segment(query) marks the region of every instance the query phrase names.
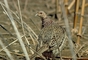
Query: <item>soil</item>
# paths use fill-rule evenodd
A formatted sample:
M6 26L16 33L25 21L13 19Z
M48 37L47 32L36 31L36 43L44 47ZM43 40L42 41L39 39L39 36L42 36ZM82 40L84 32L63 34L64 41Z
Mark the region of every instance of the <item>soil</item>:
M35 16L35 14L39 11L45 11L50 18L54 20L64 27L65 29L65 26L63 18L60 11L59 13L58 11L58 20L55 16L55 2L53 2L54 0L51 1L51 0L20 0L21 11L22 15L22 20L38 35L41 29L41 21L39 17ZM4 44L5 46L9 46L7 48L10 52L15 60L26 60L24 56L24 54L21 47L19 42L17 41L14 43L10 45L9 44L17 39L16 34L12 25L11 22L6 14L3 9L1 5L0 6L0 27L1 25L0 30L0 38ZM76 46L74 50L79 52L78 53L79 58L81 57L85 58L83 57L88 57L88 34L87 36L88 32L87 29L88 29L87 25L88 21L87 20L88 8L87 8L88 6L86 6L85 10L85 14L83 22L82 31L82 36L80 40L80 45L76 45L77 38L77 34L73 34L72 36L72 40L75 42L74 46ZM17 24L17 19L20 23L21 21L21 20L17 18L21 18L18 16L20 16L18 8L18 7L17 3L18 4L17 0L8 0L8 4L9 4L11 10L16 14L17 14L18 17L17 17L13 14L12 14L17 27L19 31L21 36L25 35L24 34L22 28L22 27L18 22ZM74 6L68 11L70 11L67 15L69 23L70 28L70 32L72 30L73 26L74 14ZM67 45L62 52L62 57L72 57L71 53L70 52L70 48L69 50L68 43ZM5 52L4 53L4 49L3 51L1 45L0 48L0 60L9 60L9 59ZM26 30L25 32L26 36L31 45L34 50L36 46L34 45L32 40ZM29 48L25 39L25 37L22 38L23 40L29 55L30 57L32 54L32 53ZM82 16L78 15L77 30L79 27L80 17ZM79 13L81 13L81 9L82 1L80 1L80 4ZM69 0L68 5L71 5L69 4L73 1ZM0 2L4 3L4 1L2 0L0 0ZM25 7L25 2L27 1L27 5ZM87 0L86 3L88 2ZM72 10L73 12L71 12Z

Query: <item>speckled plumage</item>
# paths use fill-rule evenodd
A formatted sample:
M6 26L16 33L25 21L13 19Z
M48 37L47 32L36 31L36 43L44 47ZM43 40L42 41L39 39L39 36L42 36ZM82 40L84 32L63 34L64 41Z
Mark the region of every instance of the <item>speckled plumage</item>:
M63 42L64 41L65 41L66 36L66 32L64 28L58 24L54 22L52 21L54 20L52 20L48 17L47 16L43 11L39 11L37 14L37 17L38 15L41 19L42 23L42 28L40 32L38 40L39 42L38 47L40 47L45 44L46 44L50 47L53 48L51 47L56 48L58 49L60 46L60 50L62 50L62 46L61 46Z
M65 37L65 33L66 35L64 28L62 28L62 27L55 24L52 24L48 26L43 28L40 33L39 36L39 40L38 38L39 43L41 41L43 41L43 44L49 44L47 45L52 46L56 45L56 43L57 41L59 46L60 44ZM61 41L60 42L60 40L61 40Z

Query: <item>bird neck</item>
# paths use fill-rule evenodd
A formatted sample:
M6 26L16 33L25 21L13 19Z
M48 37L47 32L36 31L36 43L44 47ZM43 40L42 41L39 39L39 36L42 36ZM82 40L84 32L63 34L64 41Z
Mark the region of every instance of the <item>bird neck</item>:
M53 21L51 20L47 20L47 16L46 18L41 18L42 24L41 28L43 28L51 24L52 24Z
M42 24L41 28L44 28L44 24L45 24L44 18L41 18L42 22Z

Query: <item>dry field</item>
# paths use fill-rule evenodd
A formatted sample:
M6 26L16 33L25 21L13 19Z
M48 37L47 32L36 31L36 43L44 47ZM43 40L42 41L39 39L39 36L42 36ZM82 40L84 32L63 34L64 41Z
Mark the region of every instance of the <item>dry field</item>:
M35 14L39 11L45 11L49 17L59 23L59 25L62 25L65 29L66 27L64 20L64 16L63 18L62 13L59 10L61 9L59 8L58 10L57 8L58 12L57 17L56 14L56 6L54 0L7 0L8 2L8 3L10 10L6 8L4 1L5 0L0 0L0 42L3 42L3 44L0 43L0 60L10 60L11 58L7 56L9 56L6 52L6 50L7 52L8 50L11 55L12 57L13 55L13 60L27 60L25 56L26 53L31 57L33 53L36 53L35 48L36 48L36 44L38 37L38 35L41 29L41 21L39 17L35 16ZM78 48L76 44L77 38L77 34L72 34L72 39L75 43L74 44L74 49L77 54L77 56L80 58L81 57L85 58L83 57L88 57L88 34L87 36L88 32L88 20L87 22L88 16L88 6L86 6L84 10L84 12L85 12L83 17L84 17L82 29L82 35L80 43L80 45L78 45ZM68 20L70 28L70 31L72 31L73 27L74 16L75 8L73 4L73 7L70 9L68 14L67 15ZM62 57L72 57L69 47L69 44L66 44L66 45L62 52ZM81 15L79 14L81 14L82 4L82 0L80 0L79 8L78 19L77 25L77 29L79 28L79 24ZM72 1L73 0L68 0L68 7ZM12 23L11 19L14 20L14 23ZM17 30L16 32L15 28L16 26ZM22 50L26 50L28 52L26 52ZM8 14L12 13L12 15L10 15ZM88 3L87 0L86 1L86 3ZM15 26L13 25L15 22ZM1 45L5 44L4 45L4 46ZM24 47L25 44L25 49ZM64 11L66 11L65 9ZM7 51L6 49L7 47ZM11 17L12 16L12 19Z

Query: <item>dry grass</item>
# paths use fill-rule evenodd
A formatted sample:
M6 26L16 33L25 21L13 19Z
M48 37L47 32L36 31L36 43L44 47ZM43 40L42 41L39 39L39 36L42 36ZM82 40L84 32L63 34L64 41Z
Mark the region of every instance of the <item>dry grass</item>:
M58 19L59 18L62 19L62 20L58 22L62 22L63 25L63 22L66 29L68 38L70 53L72 54L70 54L73 59L74 60L76 60L76 53L77 55L77 52L80 57L83 56L84 53L88 51L88 49L84 46L87 46L88 44L86 43L88 43L87 41L84 45L83 42L81 46L79 49L73 48L75 47L75 44L72 43L73 37L72 35L71 37L71 32L70 30L72 27L73 22L71 21L70 27L69 24L68 15L70 14L66 15L65 7L63 3L63 0L58 3L55 4L57 5L51 5L55 3L55 1L59 1L58 0L46 1L45 0L43 4L41 4L42 1L39 1L39 3L37 3L34 1L34 3L32 7L31 5L31 1L25 0L27 1L21 0L23 1L19 0L15 1L16 0L9 1L11 0L2 0L4 1L0 1L2 15L0 15L4 17L0 17L0 18L4 19L5 16L5 18L4 22L2 21L5 25L6 26L7 24L7 27L4 27L4 26L0 24L1 28L4 28L1 31L5 30L5 32L0 33L0 46L1 44L0 49L0 57L2 56L3 59L12 60L19 60L19 59L20 57L27 60L30 60L30 57L39 55L40 56L42 52L38 51L36 53L36 44L38 43L37 38L38 40L38 33L39 33L41 29L39 29L39 24L40 22L38 18L37 20L35 16L34 18L34 14L39 10L43 10L44 9L48 14L49 15L50 13L53 17L56 13ZM88 38L86 36L88 36L86 30L87 30L87 24L84 24L84 29L82 33L85 37L82 37L82 40L88 40ZM61 11L62 15L61 18L58 14L59 10L58 9L58 5L60 5L59 8L61 7ZM87 19L87 15L86 15L82 16L84 17L86 16ZM38 6L40 7L38 7L35 9L36 6ZM45 59L42 55L41 57ZM72 16L71 19L73 19L72 17L74 16L70 15ZM57 17L53 18L53 19L57 19L55 18ZM15 58L15 57L19 57L19 58ZM43 7L45 8L42 9L42 7ZM80 13L76 13L79 14L80 16ZM24 5L21 4L24 3ZM40 6L39 4L40 4L42 5ZM30 12L28 11L29 9L30 11ZM44 49L47 50L47 49L48 48ZM35 2L36 3L36 4L35 6ZM49 3L50 3L52 4L48 4ZM72 14L74 13L69 13ZM65 21L61 21L63 20L64 20ZM28 4L29 2L29 6ZM34 9L33 7L34 5ZM56 8L54 7L56 6ZM8 20L9 18L9 22ZM86 35L85 34L86 31ZM73 50L75 49L75 51ZM43 5L44 4L46 5ZM70 8L71 10L71 7ZM53 11L50 11L51 10ZM32 22L29 22L30 21ZM38 53L39 52L41 53ZM81 52L83 53L80 53Z

